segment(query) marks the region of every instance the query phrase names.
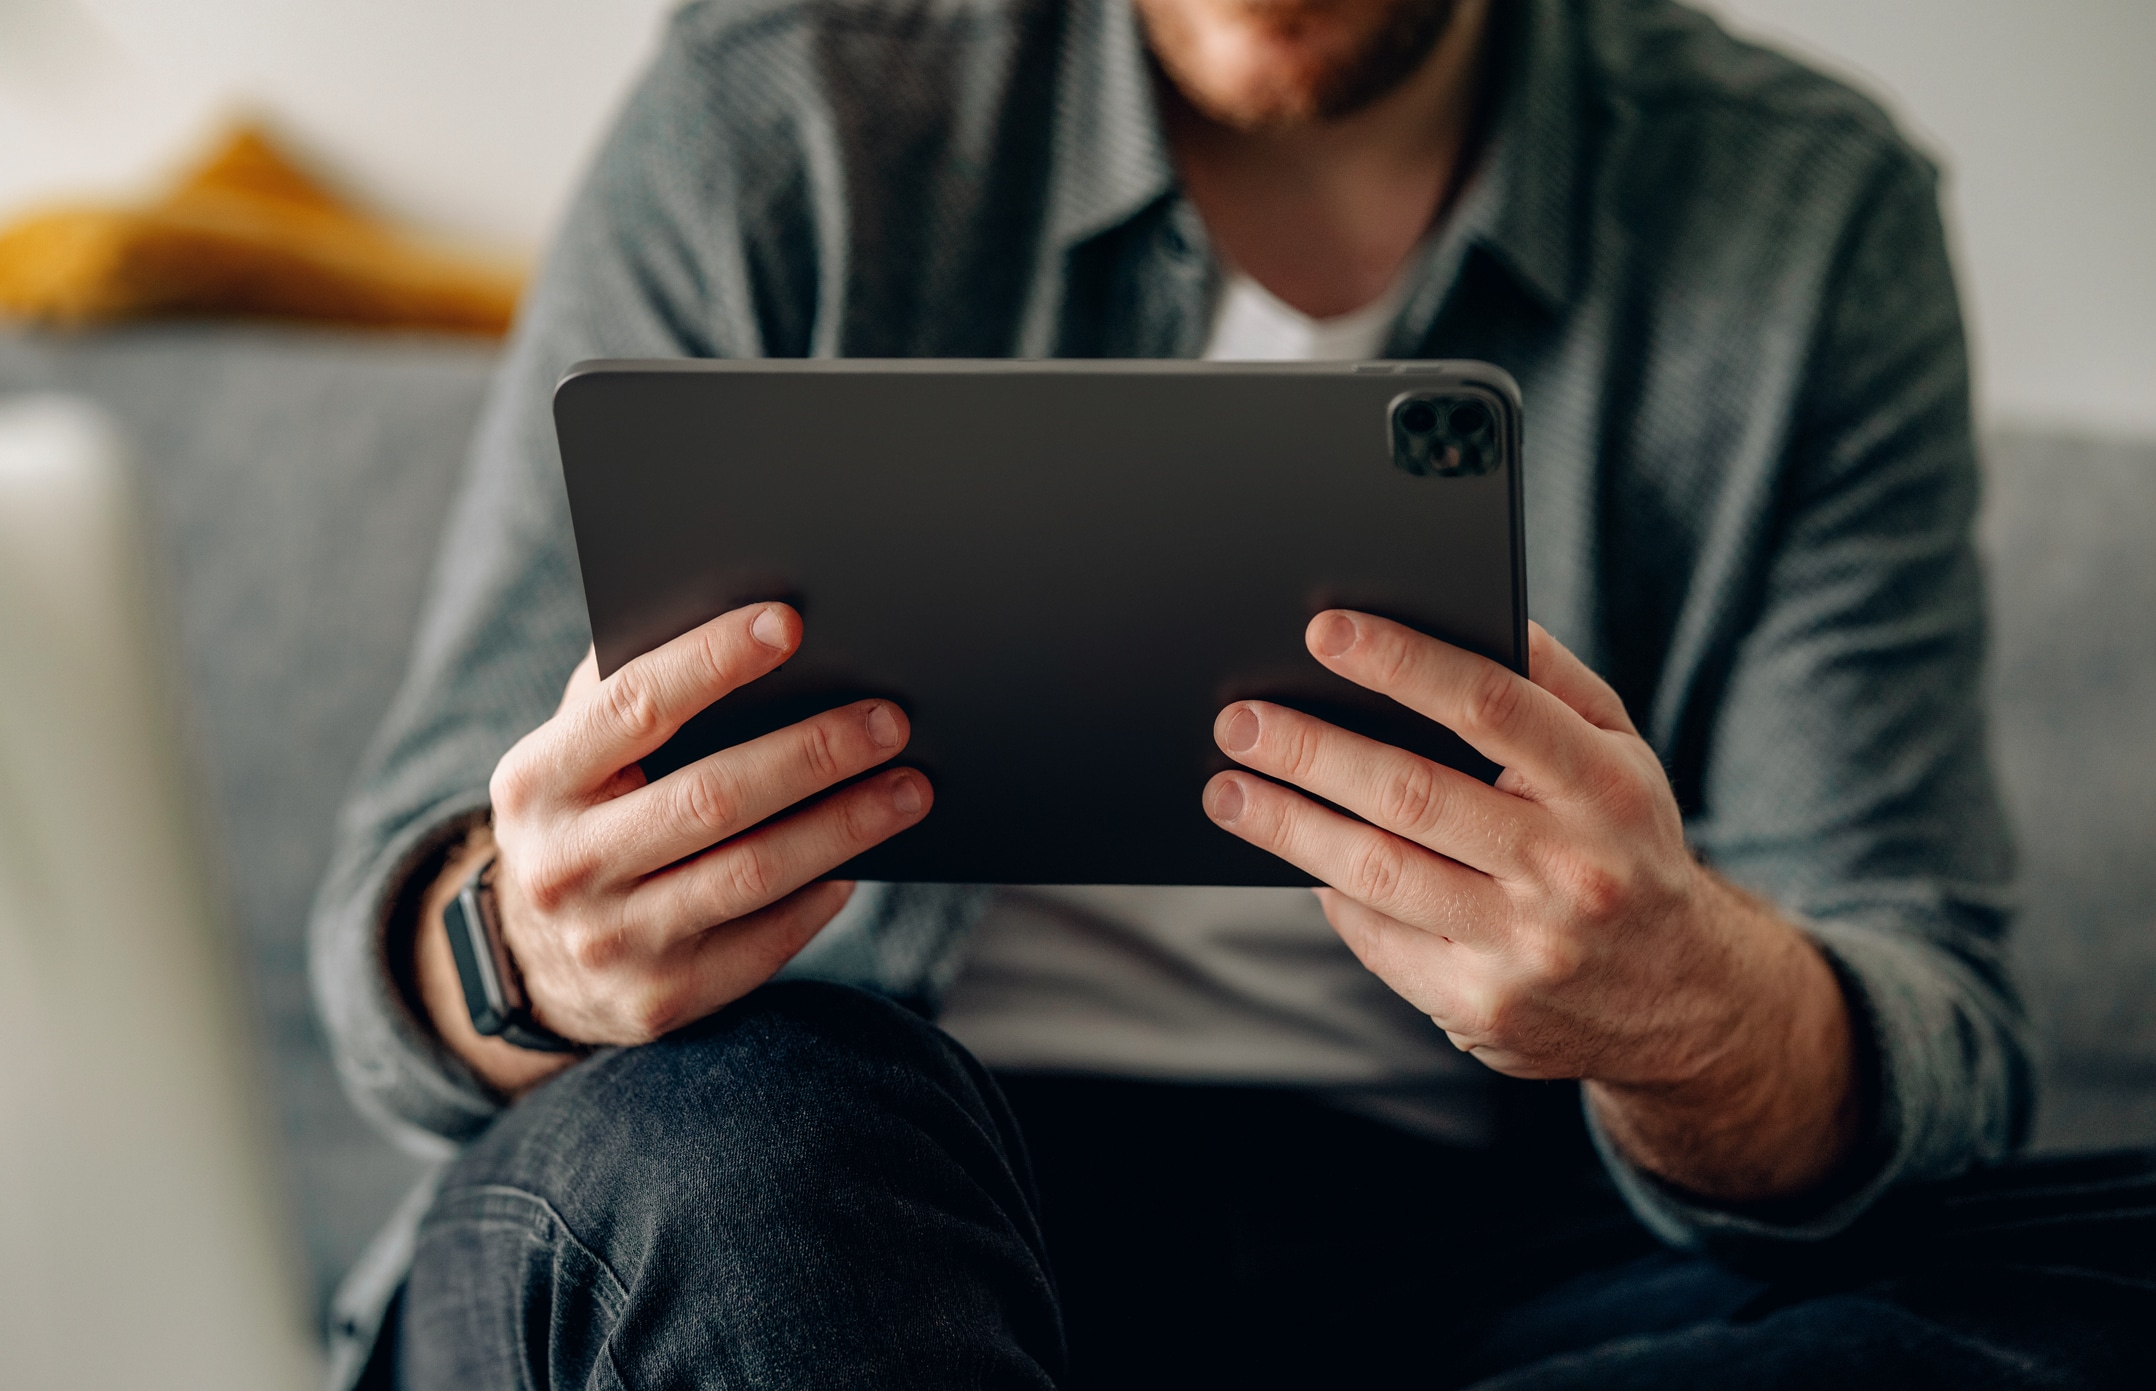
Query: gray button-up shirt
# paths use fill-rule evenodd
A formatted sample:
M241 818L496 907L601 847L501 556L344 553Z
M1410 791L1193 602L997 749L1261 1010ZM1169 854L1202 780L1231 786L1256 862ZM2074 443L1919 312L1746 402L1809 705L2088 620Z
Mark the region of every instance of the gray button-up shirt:
M1866 1037L1879 1092L1871 1167L1852 1192L1774 1220L1686 1201L1607 1155L1634 1209L1670 1241L1809 1239L1839 1228L1892 1182L1952 1172L2015 1143L2032 1102L2023 1019L2000 962L2011 860L1987 765L1979 696L1983 611L1970 533L1976 485L1964 339L1929 167L1861 97L1661 0L1498 0L1502 86L1479 172L1424 254L1390 342L1393 355L1487 358L1524 388L1529 595L1534 616L1613 683L1669 769L1699 855L1769 897L1817 938L1842 978ZM349 806L314 922L314 979L348 1086L372 1114L456 1140L478 1132L500 1104L416 1022L384 962L383 926L408 875L485 802L488 773L510 743L548 717L589 638L548 407L552 384L577 359L691 355L1196 356L1222 277L1200 218L1176 186L1138 28L1124 0L708 0L684 8L590 173L527 304L478 437L406 681ZM795 968L921 996L952 975L976 895L915 886L868 895Z

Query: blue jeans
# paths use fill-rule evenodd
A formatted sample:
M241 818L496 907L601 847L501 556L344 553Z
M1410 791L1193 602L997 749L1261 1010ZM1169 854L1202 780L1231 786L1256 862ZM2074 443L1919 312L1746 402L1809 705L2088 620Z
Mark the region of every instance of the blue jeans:
M2156 1350L2156 1164L2139 1157L2018 1166L1901 1200L1854 1238L1795 1267L1741 1272L1656 1248L1607 1192L1544 1155L1457 1151L1333 1111L1290 1092L1021 1077L996 1079L943 1033L891 1003L832 985L768 986L700 1025L647 1047L599 1054L512 1107L451 1169L376 1363L405 1388L678 1387L1477 1386L1481 1391L1649 1387L2040 1387L2142 1385Z

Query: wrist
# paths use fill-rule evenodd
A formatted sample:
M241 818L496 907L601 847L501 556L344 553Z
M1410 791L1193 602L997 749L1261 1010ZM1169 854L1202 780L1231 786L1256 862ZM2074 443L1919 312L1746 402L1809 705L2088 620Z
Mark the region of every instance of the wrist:
M423 900L414 947L414 976L427 1019L440 1041L494 1091L512 1098L576 1062L575 1054L540 1052L519 1048L499 1038L482 1035L475 1029L445 923L444 912L471 878L497 851L490 827L481 824L446 861Z
M481 862L444 906L443 918L468 1013L475 1029L482 1035L497 1038L522 1049L552 1053L576 1053L583 1047L542 1026L532 1012L519 966L506 941L494 887L499 860L496 855Z
M1720 967L1694 987L1701 1000L1684 1046L1673 1051L1671 1065L1645 1080L1589 1081L1588 1099L1608 1135L1634 1163L1679 1188L1718 1201L1751 1202L1790 1198L1813 1190L1832 1178L1860 1137L1863 1115L1852 1018L1838 978L1814 941L1763 903L1702 868L1704 927L1725 944Z

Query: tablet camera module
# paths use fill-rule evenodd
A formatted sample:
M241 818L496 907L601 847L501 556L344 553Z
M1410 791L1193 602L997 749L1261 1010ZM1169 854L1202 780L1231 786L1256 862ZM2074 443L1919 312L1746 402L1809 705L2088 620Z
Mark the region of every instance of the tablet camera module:
M1416 476L1463 477L1485 475L1497 466L1499 451L1496 414L1486 402L1474 396L1408 396L1397 398L1390 407L1392 457L1396 467Z

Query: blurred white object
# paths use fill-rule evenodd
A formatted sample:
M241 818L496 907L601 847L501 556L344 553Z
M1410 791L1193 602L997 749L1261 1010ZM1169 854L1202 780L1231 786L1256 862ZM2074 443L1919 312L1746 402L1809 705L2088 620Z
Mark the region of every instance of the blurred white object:
M195 832L184 757L166 698L162 640L123 453L113 433L89 407L56 398L0 400L0 1384L13 1391L152 1387L295 1391L319 1380L319 1360L305 1326L281 1187L272 1166L232 958Z

